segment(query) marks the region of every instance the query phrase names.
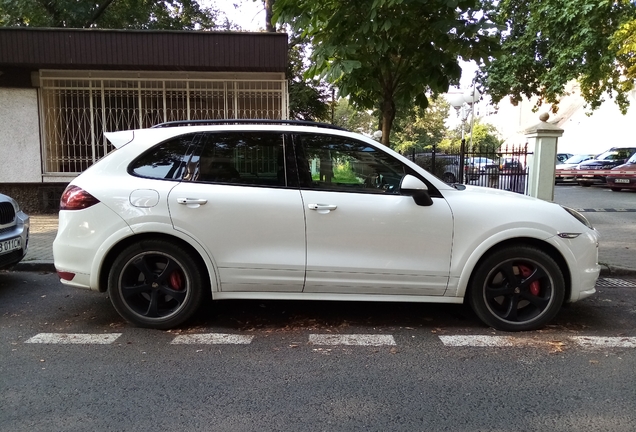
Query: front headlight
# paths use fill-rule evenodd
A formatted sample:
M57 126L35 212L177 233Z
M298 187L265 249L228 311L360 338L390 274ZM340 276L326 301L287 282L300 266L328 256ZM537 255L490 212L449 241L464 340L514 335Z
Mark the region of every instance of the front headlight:
M577 211L568 207L564 206L561 207L564 208L564 209L580 222L590 229L593 229L593 227L589 221L588 222L587 218Z

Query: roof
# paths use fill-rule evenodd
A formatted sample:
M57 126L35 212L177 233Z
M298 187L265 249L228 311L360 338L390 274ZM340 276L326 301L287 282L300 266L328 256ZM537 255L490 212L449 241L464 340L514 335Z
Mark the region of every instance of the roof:
M6 27L0 29L0 71L7 69L31 70L46 69L154 70L179 71L284 72L287 66L287 33L259 32L160 31L150 30L120 30Z

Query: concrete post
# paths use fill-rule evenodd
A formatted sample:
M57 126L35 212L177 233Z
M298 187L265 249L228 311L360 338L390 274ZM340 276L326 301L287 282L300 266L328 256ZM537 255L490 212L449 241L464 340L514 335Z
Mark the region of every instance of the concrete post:
M529 167L528 183L528 195L548 201L553 201L554 195L555 170L558 138L562 136L564 131L558 127L547 122L550 114L544 113L540 116L540 123L525 130L525 134L530 148L534 148L534 152L532 162Z

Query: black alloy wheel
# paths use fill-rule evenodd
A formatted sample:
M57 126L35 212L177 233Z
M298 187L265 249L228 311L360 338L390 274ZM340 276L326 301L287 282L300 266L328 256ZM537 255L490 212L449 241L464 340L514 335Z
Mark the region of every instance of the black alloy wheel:
M169 329L183 323L195 313L201 302L205 286L200 269L189 254L179 246L160 240L146 240L130 246L123 251L114 262L109 274L108 289L112 304L120 315L129 322L140 327L160 329Z
M524 331L540 329L555 317L562 305L565 293L565 284L563 274L554 260L544 252L528 245L501 249L485 259L479 266L475 272L469 288L469 301L475 312L483 322L497 329L507 331Z

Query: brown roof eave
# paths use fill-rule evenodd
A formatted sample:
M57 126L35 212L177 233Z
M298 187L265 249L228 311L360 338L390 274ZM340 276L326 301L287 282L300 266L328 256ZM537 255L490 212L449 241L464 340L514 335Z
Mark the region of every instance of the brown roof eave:
M43 69L89 69L122 70L212 71L251 72L284 72L287 66L287 35L283 33L258 33L185 31L143 31L87 29L56 29L0 28L0 68L7 67Z

